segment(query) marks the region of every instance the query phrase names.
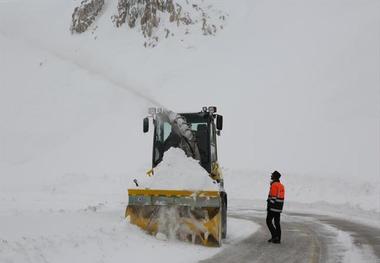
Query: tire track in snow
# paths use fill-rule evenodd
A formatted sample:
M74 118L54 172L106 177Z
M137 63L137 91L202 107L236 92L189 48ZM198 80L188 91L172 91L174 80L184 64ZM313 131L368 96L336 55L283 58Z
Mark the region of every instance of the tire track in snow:
M366 262L375 263L380 262L379 251L378 247L380 243L380 230L378 229L355 223L346 220L323 216L307 214L297 214L287 213L282 216L282 225L283 239L280 245L268 243L269 233L266 226L265 219L265 213L252 210L234 210L229 216L242 219L250 220L260 224L261 228L255 233L249 237L233 246L227 248L211 258L200 262L207 263L240 262L279 262L283 263L304 262L311 263L326 262L330 263L341 262Z
M317 220L338 230L344 232L349 233L353 240L354 245L360 248L366 247L370 247L372 251L377 258L378 262L380 262L380 229L375 227L369 226L346 220L338 218L334 218L329 216L308 214L298 213L289 213L290 215L299 216L305 216L317 219Z
M245 262L273 262L290 263L299 262L316 263L321 262L321 259L326 257L326 249L320 245L319 240L315 237L316 233L305 224L301 224L297 222L287 222L282 224L283 228L283 239L280 245L266 242L270 236L266 228L264 215L253 214L249 212L238 213L234 212L231 217L253 221L262 227L255 233L246 239L232 246L225 249L220 253L209 259L202 261L202 263Z

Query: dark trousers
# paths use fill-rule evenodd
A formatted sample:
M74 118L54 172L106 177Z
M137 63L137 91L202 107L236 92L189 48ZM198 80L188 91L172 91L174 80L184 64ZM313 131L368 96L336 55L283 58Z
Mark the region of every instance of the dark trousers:
M278 237L280 241L281 239L281 234L280 217L281 213L277 212L269 211L267 213L266 222L270 232L271 232L272 238ZM273 226L273 222L274 220L274 224Z

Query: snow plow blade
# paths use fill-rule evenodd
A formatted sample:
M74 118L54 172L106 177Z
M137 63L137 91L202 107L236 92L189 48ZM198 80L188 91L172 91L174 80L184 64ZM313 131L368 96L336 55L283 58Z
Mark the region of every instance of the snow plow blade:
M125 215L129 222L138 226L149 233L153 235L160 233L164 234L167 238L173 238L207 246L221 246L222 235L221 212L221 199L219 191L206 191L164 190L138 189L128 189L129 201Z

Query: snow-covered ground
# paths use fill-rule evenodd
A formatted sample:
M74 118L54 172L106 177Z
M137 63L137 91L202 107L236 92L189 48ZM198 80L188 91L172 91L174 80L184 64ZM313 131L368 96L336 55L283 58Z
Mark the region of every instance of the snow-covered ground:
M152 262L158 258L162 261L169 262L195 262L201 259L207 258L219 252L222 248L208 248L200 246L195 246L173 240L169 241L162 241L146 234L136 227L128 223L123 219L119 210L104 209L100 208L99 210L89 209L74 211L68 211L62 210L57 212L43 211L27 212L23 211L6 214L1 214L0 219L1 228L0 237L0 262L110 262L129 261ZM251 222L245 220L231 219L229 223L230 234L226 242L225 247L236 242L254 232L258 226Z
M216 105L225 118L224 130L219 138L219 158L224 170L227 191L232 205L243 206L247 201L264 210L270 172L276 169L282 172L288 204L285 209L309 207L336 209L337 213L348 213L357 217L370 213L371 219L380 219L380 34L380 2L376 0L287 1L238 0L207 0L215 9L227 14L223 29L213 36L205 36L196 30L160 41L156 48L144 48L142 34L125 26L116 29L110 18L116 13L117 1L106 1L104 10L88 33L71 35L69 30L72 11L81 1L53 0L0 0L0 262L76 262L113 262L136 258L143 262L159 257L168 262L193 262L210 256L219 250L173 242L165 242L145 235L122 219L127 199L127 189L135 177L143 175L150 165L152 137L142 134L142 120L150 106L164 106L177 111L198 111L204 105ZM228 242L232 243L257 228L251 223L231 219ZM169 25L176 32L175 25Z

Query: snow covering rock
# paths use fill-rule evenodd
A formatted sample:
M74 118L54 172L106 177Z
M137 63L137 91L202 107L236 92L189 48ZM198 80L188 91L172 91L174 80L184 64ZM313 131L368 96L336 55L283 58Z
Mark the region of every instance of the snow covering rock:
M189 0L118 0L117 5L117 13L111 17L116 27L120 27L127 22L129 28L134 28L138 25L137 29L141 32L145 39L144 47L155 47L160 40L177 35L187 35L191 33L191 28L197 30L202 35L215 35L217 31L223 29L227 14L215 8L208 1L202 0L195 0L190 2ZM76 7L72 15L72 24L70 28L71 32L82 33L86 31L93 23L104 5L104 0L84 0L79 7Z
M80 6L75 8L73 13L72 16L72 24L70 28L71 32L82 33L86 31L89 26L93 23L104 5L104 0L85 0L83 1L82 1Z
M170 24L175 24L179 28L185 29L182 33L189 34L191 26L200 29L203 35L215 35L219 29L223 29L223 25L227 15L221 11L216 9L206 1L202 0L189 1L187 0L119 0L118 5L118 14L112 17L115 24L118 28L127 22L130 28L134 28L136 23L141 25L141 32L147 40L144 44L146 46L155 47L160 38L167 38L175 35L174 30L171 30Z
M201 167L197 160L190 158L185 155L184 151L178 148L171 148L165 154L163 160L154 170L154 175L148 178L142 185L144 187L154 189L164 189L187 190L218 190L218 185L212 181L212 180L209 176L208 172Z

